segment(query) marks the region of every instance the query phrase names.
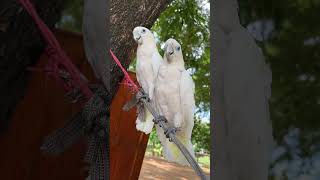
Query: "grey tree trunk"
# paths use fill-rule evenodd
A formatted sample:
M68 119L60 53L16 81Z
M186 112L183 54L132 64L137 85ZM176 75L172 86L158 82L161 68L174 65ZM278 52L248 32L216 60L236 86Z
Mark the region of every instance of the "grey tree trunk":
M15 109L17 102L23 98L25 89L28 82L28 77L30 73L26 70L26 66L31 66L36 63L40 56L45 44L37 28L31 18L17 0L2 0L0 3L0 100L0 134L8 126L9 120L12 113ZM40 16L47 25L51 28L53 28L55 24L60 18L63 7L63 0L46 1L34 0L33 2Z

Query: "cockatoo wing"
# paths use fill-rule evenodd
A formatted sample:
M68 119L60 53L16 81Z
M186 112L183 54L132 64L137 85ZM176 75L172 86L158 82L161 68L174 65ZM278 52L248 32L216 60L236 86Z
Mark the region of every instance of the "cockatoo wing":
M195 157L194 149L191 140L192 131L194 126L194 122L195 102L194 94L195 92L195 85L193 80L189 73L185 70L184 69L181 73L180 86L180 106L181 108L183 121L181 130L177 132L176 136L180 141L188 150L193 157ZM171 151L168 151L169 157L171 156L172 160L173 161L178 163L182 165L190 165L184 156L177 147L173 143L169 142L168 149Z
M195 96L194 98L195 90L195 85L193 80L189 73L185 70L184 69L181 73L180 90L180 104L183 117L184 121L183 130L187 138L191 139L191 135L194 124L195 101Z
M137 80L142 88L146 93L150 93L150 88L154 88L154 75L153 64L152 66L150 59L149 62L151 63L142 62L145 60L141 59L137 59L137 63L136 74ZM145 134L149 134L152 130L154 124L153 121L153 117L151 113L142 105L140 105L136 122L136 126L137 130L144 132Z
M228 123L228 148L230 151L230 158L232 162L232 174L243 179L259 179L263 180L268 177L268 163L271 157L272 139L272 129L269 117L266 89L266 82L265 63L262 55L253 39L245 29L243 28L229 34L230 41L227 59L225 66L224 83L225 113L225 117Z
M158 72L155 79L155 86L154 101L154 105L155 109L160 115L165 116L165 115L163 112L163 105L165 101L162 100L164 100L162 94L160 94L159 89L160 91L162 84L163 86L162 79L161 81L159 74L160 76L161 71L165 70L165 66L161 65L159 66ZM163 153L165 158L167 159L166 154L167 143L167 139L162 128L158 126L156 126L156 129L157 135L160 141L163 148Z
M194 120L195 102L194 98L195 86L193 81L191 77L185 69L173 68L169 68L166 70L160 69L167 73L167 80L163 80L161 84L157 83L160 87L156 90L161 92L155 94L160 97L156 97L160 105L160 110L169 117L168 121L172 121L177 120L175 115L180 114L181 121L182 121L180 130L177 132L176 136L180 141L188 150L194 157L194 152L193 147L191 141L191 135L194 124ZM175 144L167 140L162 136L158 138L163 140L164 147L163 151L166 159L169 161L178 163L182 165L187 165L189 164L186 159L180 151ZM174 82L170 82L178 85L175 92L170 92L174 88L167 87L169 82L165 83L171 78ZM178 76L174 78L172 76L174 74ZM175 125L174 121L171 125ZM164 92L163 89L168 89ZM161 94L165 92L167 94ZM169 72L174 71L176 72Z
M148 60L144 59L137 59L137 66L136 73L137 79L139 83L145 92L149 94L149 98L153 100L155 83L155 79L159 69L160 65L162 62L162 58L158 52L159 51L154 51L152 54L151 59ZM153 121L153 117L151 113L144 107L140 107L140 112L143 111L145 112L140 115L139 114L136 123L136 127L138 130L148 134L151 132L154 125ZM141 109L143 108L144 110Z
M136 75L138 83L139 83L143 90L147 93L149 93L149 89L151 85L152 87L154 77L153 66L150 59L149 60L143 59L146 57L137 57L136 71Z
M153 99L154 93L153 94L154 90L155 79L159 69L160 65L162 62L162 58L158 52L159 51L156 51L152 53L151 66L142 70L150 71L148 74L150 74L147 80L146 78L145 80L144 76L139 76L138 82L139 80L141 81L141 85L145 92L149 94L149 98ZM152 133L151 132L154 125L153 118L152 114L143 106L140 107L141 110L138 115L138 117L136 123L136 128L146 134ZM151 78L149 77L153 77L152 82L150 82ZM150 69L153 72L151 73ZM154 99L152 102L154 103ZM146 71L145 74L147 73ZM140 73L143 74L145 73Z
M154 75L154 79L156 79L159 69L159 67L163 64L163 60L161 56L158 51L154 51L156 52L153 52L152 57L152 63Z

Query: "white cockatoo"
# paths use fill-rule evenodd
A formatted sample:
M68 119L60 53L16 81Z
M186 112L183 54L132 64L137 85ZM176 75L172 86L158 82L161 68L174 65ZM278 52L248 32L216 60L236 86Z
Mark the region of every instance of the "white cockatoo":
M178 129L176 136L188 150L194 158L194 152L191 140L191 136L194 123L195 100L194 98L195 86L191 77L185 68L181 46L175 39L168 39L165 44L165 48L164 59L165 63L159 68L159 72L156 79L155 96L155 106L159 114L167 118L169 126L173 127ZM189 164L183 155L176 146L176 145L169 141L165 136L162 128L156 126L158 136L163 148L164 157L169 161L176 162L183 165Z
M255 42L246 29L241 26L238 16L238 8L236 0L218 0L216 3L216 28L213 34L217 39L215 46L218 50L214 66L218 68L216 76L216 90L217 96L215 117L214 121L213 158L214 170L213 179L248 180L268 180L268 169L271 158L273 144L272 127L269 117L268 100L271 94L270 86L271 82L271 72L264 60L262 52L258 47Z
M150 30L144 27L139 26L134 28L133 32L133 36L138 45L137 49L136 60L136 74L137 80L141 86L145 93L147 93L150 99L153 100L156 74L158 73L159 66L163 63L163 60L157 49L155 38ZM138 116L136 122L136 126L137 130L144 132L145 134L149 134L151 132L154 125L153 118L152 114L142 105L138 105Z

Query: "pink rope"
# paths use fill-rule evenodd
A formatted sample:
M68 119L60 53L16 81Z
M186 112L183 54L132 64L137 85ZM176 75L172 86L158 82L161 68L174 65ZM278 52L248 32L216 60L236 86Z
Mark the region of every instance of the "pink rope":
M122 84L124 84L132 88L133 88L134 91L137 92L139 91L139 88L138 87L130 77L128 73L121 64L121 63L118 59L114 54L110 48L110 52L113 58L113 59L120 68L122 71L125 77L124 78L125 82Z
M49 63L47 64L47 68L53 71L55 78L59 83L63 84L65 90L69 90L73 87L79 87L84 96L89 99L92 95L92 91L88 87L80 78L78 69L73 65L68 57L62 49L54 35L46 25L40 18L37 13L35 9L29 0L19 0L19 1L34 20L46 42L47 42L48 46L45 50L46 53L49 57ZM67 84L57 76L60 69L63 69L69 73L71 78L71 84Z

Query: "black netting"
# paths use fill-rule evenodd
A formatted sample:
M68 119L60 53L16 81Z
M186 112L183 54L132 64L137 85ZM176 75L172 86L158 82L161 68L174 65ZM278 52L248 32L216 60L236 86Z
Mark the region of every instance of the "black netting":
M85 124L84 122L85 122L81 115L81 113L77 113L71 120L66 123L64 127L61 128L56 130L44 139L44 141L41 147L41 150L51 154L57 155L65 151L65 149L69 148L72 144L76 142L82 137L84 133L83 128Z
M88 179L95 180L105 180L109 179L109 122L110 116L109 107L111 100L108 93L103 86L94 88L95 91L94 94L87 103L84 107L82 111L78 112L70 121L65 124L65 126L55 131L51 134L45 138L43 145L41 146L41 150L48 153L53 154L59 154L65 151L69 147L73 144L78 142L81 136L85 135L87 138L87 142L88 148L84 160L86 162L89 164L89 175Z

